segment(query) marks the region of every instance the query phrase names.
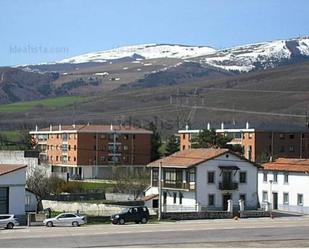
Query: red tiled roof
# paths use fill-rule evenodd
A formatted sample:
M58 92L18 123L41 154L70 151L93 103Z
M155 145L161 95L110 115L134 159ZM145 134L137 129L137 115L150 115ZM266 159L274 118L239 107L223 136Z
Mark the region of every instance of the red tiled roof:
M191 167L206 161L210 160L226 153L230 151L227 149L211 149L201 148L199 149L193 149L183 150L175 153L167 157L154 161L147 165L149 167L159 167L159 163L162 162L162 167L173 167L186 168Z
M284 158L280 158L276 160L276 161L263 164L262 167L263 165L264 170L279 171L301 172L309 172L309 159L298 159Z
M60 131L77 130L77 132L110 132L111 130L111 125L61 125L61 127L58 125L55 126L52 126L52 131ZM113 125L112 127L114 131L129 132L134 132L147 133L151 134L152 132L148 130L141 128L129 126L125 126ZM46 127L48 128L44 128L37 130L40 131L50 131L50 127ZM35 132L34 130L30 132Z
M26 167L27 167L26 165L16 164L0 164L0 175L2 175L10 173Z

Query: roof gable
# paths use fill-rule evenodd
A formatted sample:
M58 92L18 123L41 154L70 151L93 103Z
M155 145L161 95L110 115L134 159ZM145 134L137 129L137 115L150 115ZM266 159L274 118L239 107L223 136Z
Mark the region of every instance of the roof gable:
M0 176L3 175L14 172L27 167L27 165L17 164L0 164Z
M280 158L273 162L266 163L262 165L264 170L279 171L299 172L309 172L309 159L298 159L284 158Z

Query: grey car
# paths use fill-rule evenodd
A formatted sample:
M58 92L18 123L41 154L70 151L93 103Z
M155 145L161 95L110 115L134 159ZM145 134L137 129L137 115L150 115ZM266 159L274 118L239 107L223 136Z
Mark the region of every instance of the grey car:
M19 222L18 222L13 214L0 214L0 228L13 229L14 227L15 226L19 225Z
M48 227L59 226L74 226L76 227L82 225L86 223L86 218L85 216L81 216L77 214L71 213L62 213L57 216L53 218L49 218L44 220L43 223L45 225Z

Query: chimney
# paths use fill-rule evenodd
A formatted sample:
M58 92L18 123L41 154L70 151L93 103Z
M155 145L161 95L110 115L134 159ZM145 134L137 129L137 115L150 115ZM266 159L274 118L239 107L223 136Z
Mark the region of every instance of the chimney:
M61 131L61 124L59 124L59 131Z
M38 126L36 124L35 128L35 131L38 131Z
M221 130L224 130L224 122L222 122L221 125Z
M185 129L188 130L189 130L189 128L188 124L186 124Z
M110 130L113 131L113 125L111 123Z
M74 128L76 128L76 125L74 124L71 126Z
M50 131L52 131L52 125L50 125Z
M210 130L210 123L208 121L207 126L207 130Z
M246 125L246 129L249 129L249 122L247 120Z

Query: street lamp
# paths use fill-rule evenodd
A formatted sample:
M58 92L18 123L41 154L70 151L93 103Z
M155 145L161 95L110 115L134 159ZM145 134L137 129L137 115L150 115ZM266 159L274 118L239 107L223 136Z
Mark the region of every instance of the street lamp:
M269 206L270 210L270 216L272 217L273 202L272 187L273 180L269 180L269 202L270 208Z

